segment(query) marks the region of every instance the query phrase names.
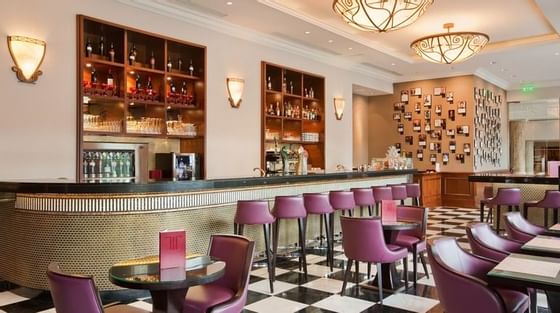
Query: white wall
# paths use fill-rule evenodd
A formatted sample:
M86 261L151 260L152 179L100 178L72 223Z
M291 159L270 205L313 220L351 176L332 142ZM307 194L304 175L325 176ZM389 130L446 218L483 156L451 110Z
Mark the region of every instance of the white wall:
M57 0L47 1L35 0L21 1L11 0L2 2L3 7L0 13L0 32L2 36L13 35L24 35L45 40L47 44L46 58L41 68L44 74L35 85L19 83L10 69L12 63L4 40L0 40L0 83L2 94L0 105L0 180L42 178L75 177L76 125L76 14L83 14L128 26L207 46L208 87L207 92L207 174L209 178L253 175L251 169L260 165L260 62L264 60L326 76L326 163L327 169L334 169L337 163L352 167L352 107L348 105L342 121L335 120L332 98L343 97L350 103L353 83L381 90L392 91L391 84L295 54L246 41L188 23L127 6L113 0ZM240 109L231 109L227 102L225 80L227 76L244 77L246 83L243 103Z
M368 150L369 139L368 138L369 129L368 120L368 97L359 95L353 95L352 104L353 138L353 166L357 167L361 165L369 163Z
M508 90L507 95L507 102L522 101L540 100L547 99L556 99L560 98L560 86L551 86L553 87L538 88L533 92L529 93L525 93L520 90Z

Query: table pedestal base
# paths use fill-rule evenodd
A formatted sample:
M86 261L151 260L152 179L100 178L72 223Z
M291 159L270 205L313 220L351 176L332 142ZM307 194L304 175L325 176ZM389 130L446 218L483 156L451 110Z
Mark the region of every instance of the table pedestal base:
M546 291L545 291L547 298L549 312L560 312L560 292Z
M382 264L382 273L377 273L375 278L372 283L372 286L378 286L378 280L380 274L382 278L382 288L389 290L395 290L405 285L401 283L400 276L397 271L395 263L388 263L386 264Z
M182 313L183 306L188 289L176 289L174 290L150 290L153 305L152 313Z

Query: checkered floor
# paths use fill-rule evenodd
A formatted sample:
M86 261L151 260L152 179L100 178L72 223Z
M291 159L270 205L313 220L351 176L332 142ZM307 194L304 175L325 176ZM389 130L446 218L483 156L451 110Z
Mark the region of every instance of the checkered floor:
M344 298L339 295L343 281L343 269L347 261L339 244L335 249L335 267L332 273L326 265L323 249L310 248L307 255L308 267L308 278L306 282L300 270L296 259L281 260L277 265L276 281L274 287L274 294L269 293L267 270L262 264L256 264L251 274L247 305L245 312L269 313L314 312L342 312L346 313L363 312L385 312L392 313L425 312L435 313L444 312L438 300L436 288L432 276L428 279L423 271L422 266L418 266L418 284L416 290L412 286L394 293L384 292L383 307L379 303L378 291L362 287L358 288L352 283L348 282ZM437 208L430 210L427 231L428 237L450 236L457 237L459 242L465 249L469 249L468 242L464 228L467 223L478 219L478 209L448 208ZM0 312L17 313L55 312L49 293L21 288L0 282ZM103 292L101 296L103 303L119 302L151 311L149 292L125 290L116 292ZM372 278L367 277L366 264L361 264L359 271L360 286L371 284ZM545 295L538 294L539 313L548 313ZM402 263L396 268L402 272ZM350 281L355 281L354 271ZM372 277L376 269L372 268ZM412 264L407 267L412 270ZM408 272L411 280L412 273ZM409 256L409 263L413 258Z

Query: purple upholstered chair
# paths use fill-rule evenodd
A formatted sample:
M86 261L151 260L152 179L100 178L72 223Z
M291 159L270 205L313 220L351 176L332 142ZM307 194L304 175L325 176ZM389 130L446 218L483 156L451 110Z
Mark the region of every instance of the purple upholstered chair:
M426 250L426 233L428 214L428 208L417 207L413 206L397 206L397 219L400 221L407 221L419 223L418 229L399 231L394 241L391 243L405 248L413 254L413 262L414 284L416 288L417 280L417 268L418 256L424 268L424 272L429 280L429 275L425 258L424 253Z
M523 243L500 236L494 232L488 223L471 222L466 227L467 236L473 253L499 262L511 253L517 252L520 250Z
M396 201L400 201L400 205L404 205L404 201L408 196L407 197L407 192L406 185L402 185L400 184L398 185L388 185L391 189L392 197L392 199Z
M500 232L500 222L501 216L500 211L502 205L508 205L508 211L512 211L513 206L518 212L521 199L521 192L519 188L499 188L495 197L481 200L480 205L480 221L483 222L484 208L485 206L494 207L496 208L496 226L497 232Z
M368 212L370 216L373 216L373 207L375 204L375 200L373 194L373 192L371 188L352 188L351 191L353 192L354 196L355 204L360 207L360 215L363 216L363 208L366 207L368 208Z
M272 215L269 210L268 202L260 200L239 200L237 204L236 214L234 220L234 233L237 235L243 235L244 229L244 225L262 225L263 227L265 252L269 277L269 284L270 292L273 293L273 283L274 279L272 269L271 236L271 229L270 225L274 223L276 219Z
M376 215L380 215L381 213L381 202L384 200L393 200L392 191L391 187L385 186L378 186L376 187L372 187L374 197L376 204Z
M83 313L149 313L147 311L126 305L116 305L105 308L103 307L92 276L80 275L76 275L65 273L61 270L58 263L54 262L49 264L47 272L48 283L50 288L51 296L57 313L74 313L78 312Z
M307 280L307 266L305 250L306 248L306 242L305 235L306 231L307 213L302 197L294 196L276 196L274 205L271 213L276 217L276 221L274 225L273 244L273 273L275 278L275 271L276 267L279 238L280 221L283 219L297 219L299 244L300 250L299 261L300 271L303 265L305 280Z
M353 210L356 206L354 198L354 193L351 191L329 191L329 198L331 205L334 208L332 209L341 211L341 214L344 215L346 211L347 211L351 217L353 214Z
M343 248L348 261L341 293L343 295L346 288L347 281L350 274L353 261L355 261L356 273L356 286L359 287L359 262L375 263L377 267L377 273L379 296L380 302L383 303L382 274L381 264L393 263L403 258L404 272L408 273L407 259L408 253L407 249L390 244L385 243L381 220L379 217L358 218L341 216L341 225L343 236ZM405 275L405 285L408 286L408 275Z
M495 261L471 254L460 248L454 238L443 237L429 242L428 253L429 260L436 285L440 302L446 312L455 313L487 312L498 313L525 313L529 307L529 297L522 292L507 289L493 288L485 281L488 272L497 265Z
M553 220L554 224L558 224L558 210L560 207L560 190L547 190L543 199L539 201L529 201L524 204L524 208L523 213L524 218L527 219L528 213L529 208L540 208L544 209L543 227L548 228L548 214L549 209L553 209Z
M421 194L420 184L416 183L407 183L406 185L405 183L408 198L412 198L412 202L414 206L420 206L420 202Z
M520 212L509 212L505 214L505 224L506 232L509 238L525 243L533 238L538 235L546 232L546 229L543 228L530 223L522 217Z
M183 307L183 313L189 313L193 312L200 313L204 313L208 312L217 313L238 313L242 311L246 303L249 282L250 272L252 266L254 250L254 242L245 237L233 235L212 235L210 240L209 255L213 258L221 260L226 263L225 274L221 278L214 282L208 284L191 287L187 293Z
M330 203L328 194L314 193L304 193L303 195L304 205L308 215L319 215L320 219L321 236L320 240L322 241L322 226L324 225L326 235L327 247L327 262L330 266L331 271L333 270L334 256L334 241L333 243L334 235L333 233L334 229L334 220L333 216L334 210Z

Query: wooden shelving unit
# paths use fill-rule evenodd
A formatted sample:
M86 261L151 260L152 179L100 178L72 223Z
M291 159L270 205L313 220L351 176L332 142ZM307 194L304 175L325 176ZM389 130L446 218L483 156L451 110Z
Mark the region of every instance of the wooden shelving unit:
M82 173L81 158L84 135L101 135L127 137L171 138L180 140L181 152L198 153L201 158L201 176L205 177L206 98L206 47L134 29L78 14L77 19L78 30L77 51L78 59L77 70L78 108L77 112L78 146L78 178ZM196 127L196 134L179 132L170 128L193 123Z
M266 62L262 62L261 66L262 78L262 143L261 166L266 169L266 151L279 149L283 146L292 146L290 150L297 150L293 145L302 145L309 154L308 164L315 168L325 169L325 81L324 77L289 68Z

